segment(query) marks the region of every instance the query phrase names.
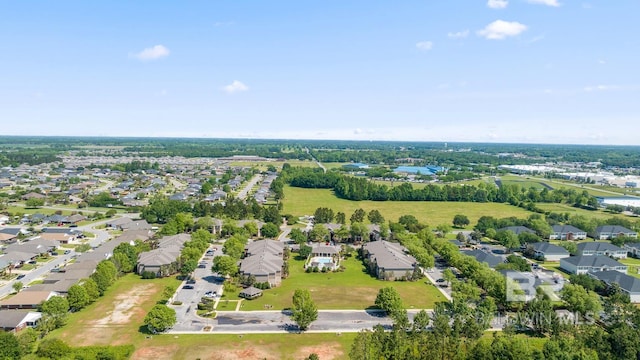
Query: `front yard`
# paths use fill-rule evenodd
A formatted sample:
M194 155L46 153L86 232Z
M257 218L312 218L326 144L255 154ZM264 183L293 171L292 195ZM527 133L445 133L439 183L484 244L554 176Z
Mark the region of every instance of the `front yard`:
M410 309L432 309L437 301L447 301L436 287L424 279L413 282L391 281L378 280L367 273L362 262L354 257L349 257L341 262L346 268L345 272L305 273L303 260L289 259L289 266L290 276L282 281L280 286L264 291L262 296L253 300L246 300L242 302L241 310L262 310L266 309L279 310L290 307L294 290L300 288L308 288L319 309L366 309L373 306L379 289L389 286L395 287L400 294L406 307ZM241 289L231 292L226 289L220 302L239 299L238 294Z

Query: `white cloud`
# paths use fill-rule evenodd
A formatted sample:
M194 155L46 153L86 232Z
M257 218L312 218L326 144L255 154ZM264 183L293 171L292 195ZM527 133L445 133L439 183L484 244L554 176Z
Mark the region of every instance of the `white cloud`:
M423 51L428 51L432 49L433 47L433 43L430 41L422 41L417 43L416 44L416 48Z
M168 56L170 53L169 49L162 45L156 45L150 48L146 48L140 52L133 55L133 57L137 58L138 60L145 61L155 60L164 57Z
M235 79L232 83L223 87L222 90L228 93L228 94L232 94L237 92L241 92L249 90L249 87L243 83Z
M596 85L594 86L586 86L583 90L587 92L600 91L607 91L619 89L619 86L613 85Z
M508 3L508 1L506 0L488 0L487 5L489 8L498 9L502 9L507 7Z
M512 36L516 36L523 32L527 29L527 26L518 22L510 22L501 20L497 20L487 25L484 29L476 31L478 35L492 40L501 40Z
M560 5L561 4L557 1L559 0L527 0L527 2L533 4L537 4L555 7L559 7Z
M469 30L462 30L464 31L454 32L450 32L446 35L450 38L458 39L459 38L466 38L469 34Z
M599 61L598 59L598 63L602 65L606 64L606 61L602 59L600 59Z

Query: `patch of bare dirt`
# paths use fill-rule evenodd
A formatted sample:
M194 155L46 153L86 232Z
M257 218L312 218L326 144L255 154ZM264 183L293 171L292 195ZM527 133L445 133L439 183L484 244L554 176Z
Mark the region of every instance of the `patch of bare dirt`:
M131 317L135 312L135 307L141 304L149 295L153 294L153 284L146 284L144 285L140 285L133 288L130 291L117 295L114 300L114 307L112 311L108 312L106 316L94 322L96 326L105 325L120 325L129 323Z
M168 346L157 346L141 347L137 349L131 357L131 359L136 360L169 360L173 359L176 352L178 351L179 347L178 345L170 345Z
M295 354L294 359L303 359L313 353L317 354L320 360L330 360L339 359L343 357L344 353L340 344L338 343L323 343L322 346L309 346L300 348Z

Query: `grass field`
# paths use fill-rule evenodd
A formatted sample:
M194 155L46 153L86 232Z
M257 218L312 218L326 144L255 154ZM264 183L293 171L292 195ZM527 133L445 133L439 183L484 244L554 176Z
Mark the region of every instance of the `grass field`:
M628 274L632 276L640 278L640 274L638 273L640 269L640 259L632 258L626 258L628 259L623 259L617 260L620 262L628 266L628 270L627 274Z
M313 214L318 207L329 207L335 212L343 211L348 219L356 209L361 208L368 212L374 209L378 209L385 218L396 222L401 215L414 215L420 221L433 226L444 223L451 224L454 216L458 214L465 214L470 220L470 228L475 225L480 216L492 216L499 218L514 216L522 218L528 217L532 213L512 205L493 203L443 202L414 202L392 201L377 202L371 201L353 201L337 198L329 189L307 189L285 186L285 195L283 212L299 216Z
M144 317L149 309L160 299L162 291L166 285L179 283L175 278L144 280L135 275L127 275L119 280L95 303L80 312L70 315L67 325L49 334L47 338L60 338L72 346L81 346L110 344L114 345L133 344L136 349L132 359L166 360L173 359L291 359L302 359L315 351L323 360L346 359L352 342L356 334L280 334L257 334L235 335L204 334L200 335L156 335L149 337L139 331Z
M635 217L630 217L626 215L620 214L615 214L607 212L600 210L587 210L574 207L566 204L550 203L537 203L536 206L543 210L548 211L560 213L569 213L571 216L576 215L582 215L588 218L607 219L614 217L632 219Z
M436 287L424 279L415 282L385 281L379 280L366 273L363 263L354 257L345 259L342 263L346 268L345 272L325 273L305 273L303 267L304 261L300 260L290 259L289 266L290 276L282 281L280 286L265 291L262 297L249 301L243 301L241 310L264 310L266 305L271 306L273 311L290 307L295 289L304 288L309 289L315 302L319 309L365 309L373 306L379 289L389 286L396 288L403 300L406 307L412 309L434 308L435 302L447 301ZM225 293L221 301L239 299L238 291L231 293Z
M234 161L229 163L230 166L254 167L262 171L266 171L268 167L271 165L280 170L285 162L295 167L319 167L314 161L304 160L288 160L286 161Z
M318 354L320 359L329 360L348 359L348 353L356 333L344 333L340 335L333 333L325 333L323 334L260 334L226 335L215 334L203 335L158 335L140 341L132 358L138 360L165 360L214 359L245 360L264 359L275 360L284 359L298 360L303 359L312 353Z

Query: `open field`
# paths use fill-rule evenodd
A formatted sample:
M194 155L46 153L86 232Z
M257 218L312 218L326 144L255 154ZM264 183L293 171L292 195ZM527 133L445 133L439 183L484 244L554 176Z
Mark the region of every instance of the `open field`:
M205 335L157 335L149 339L142 339L136 346L136 350L131 359L140 360L180 360L185 359L238 360L268 359L273 360L286 359L297 360L306 358L309 354L314 353L318 354L320 359L329 360L348 359L348 353L356 333L346 333L339 335L332 333L324 334L262 334L228 335L213 334Z
M120 345L134 343L137 338L143 335L138 331L146 313L159 300L164 287L170 284L178 286L179 281L174 278L168 278L149 280L142 280L138 275L130 274L119 279L98 301L79 312L71 314L67 325L53 332L50 336L63 339L72 346L99 345Z
M210 334L196 335L160 335L148 336L140 331L140 326L147 311L158 301L165 286L171 284L177 285L178 281L173 278L143 280L135 275L127 275L119 280L95 303L80 312L71 314L67 325L51 333L48 337L61 339L73 346L110 344L114 345L133 344L136 349L132 359L168 360L173 359L222 359L226 360L255 359L302 359L315 351L322 359L346 359L352 342L356 334L263 334L229 335Z
M414 215L420 221L433 226L444 223L451 224L453 217L457 214L463 214L467 216L471 223L469 228L475 225L480 216L492 216L499 218L514 216L522 218L528 217L532 213L512 205L493 203L443 202L421 202L387 201L382 202L368 201L353 201L337 198L329 189L307 189L285 186L285 195L283 213L289 213L297 216L310 215L319 207L329 207L335 212L343 211L349 217L356 209L361 208L368 212L374 209L379 210L385 219L395 221L402 215Z
M344 272L324 273L305 273L303 267L304 261L290 258L289 265L290 276L278 287L264 291L264 295L257 299L243 301L241 310L265 310L265 305L272 306L268 309L278 310L290 307L294 290L300 288L308 288L319 309L365 309L373 306L379 289L384 287L391 286L397 289L407 308L425 309L434 307L435 302L446 300L436 287L424 279L415 282L387 281L378 280L365 272L365 268L361 261L351 256L341 263L347 268ZM232 293L226 292L221 301L241 299L237 296L239 290Z
M271 165L280 170L285 162L295 167L318 167L314 161L304 160L289 160L285 161L233 161L228 164L231 166L250 167L254 167L262 171L266 171L269 166Z
M614 217L630 219L631 220L636 219L636 217L631 217L626 215L620 214L615 214L607 212L600 210L587 210L579 208L576 208L570 205L565 204L553 203L536 203L537 207L543 210L548 211L559 213L569 213L571 216L576 215L582 215L588 218L607 219Z
M526 189L528 189L532 187L539 190L546 188L543 184L547 183L530 177L512 176L514 175L507 175L505 176L501 176L501 180L504 185L517 185Z

